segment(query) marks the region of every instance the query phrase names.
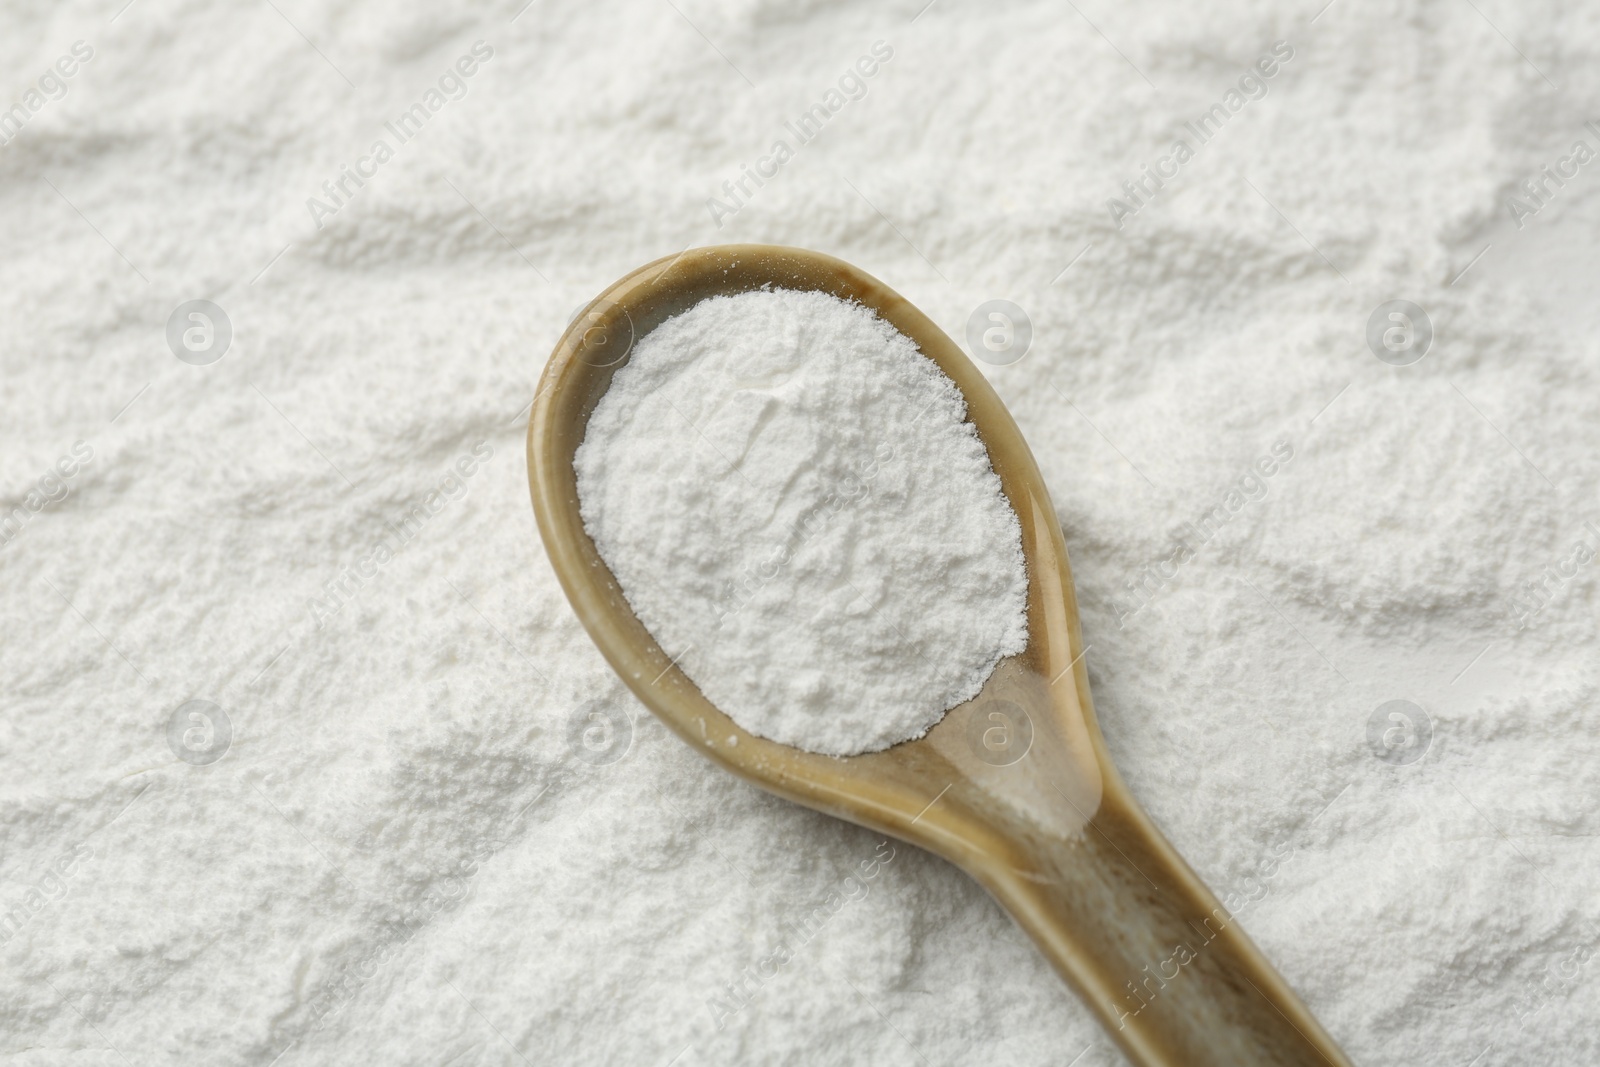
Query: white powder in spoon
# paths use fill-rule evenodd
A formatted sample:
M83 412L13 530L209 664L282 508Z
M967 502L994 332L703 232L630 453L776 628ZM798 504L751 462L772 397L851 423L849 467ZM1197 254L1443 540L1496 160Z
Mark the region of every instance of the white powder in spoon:
M575 458L582 518L639 618L712 703L754 734L815 752L840 756L878 750L922 735L951 708L977 694L999 660L1026 644L1026 580L1018 524L955 385L902 334L867 308L818 292L768 290L708 299L645 335L596 408Z

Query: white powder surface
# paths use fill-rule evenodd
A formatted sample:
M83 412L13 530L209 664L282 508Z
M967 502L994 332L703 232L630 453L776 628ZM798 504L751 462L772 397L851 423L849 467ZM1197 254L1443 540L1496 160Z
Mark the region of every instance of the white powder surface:
M941 860L767 796L706 763L642 713L588 641L544 559L528 500L522 439L539 372L574 310L632 268L691 245L756 240L819 248L883 278L959 340L981 303L1007 298L1032 319L1027 354L987 372L1038 456L1071 549L1098 717L1133 793L1359 1065L1582 1065L1600 1059L1600 671L1596 477L1600 445L1599 162L1571 162L1600 114L1594 4L1440 0L914 3L741 0L447 5L18 1L0 5L0 105L28 115L0 152L0 507L27 515L0 543L0 1044L10 1065L430 1065L1007 1064L1102 1067L1118 1060L1090 1017L981 889ZM1379 361L1365 337L1373 310L1394 299L1418 304L1435 327L1429 352L1409 367ZM205 366L174 358L166 323L186 300L214 301L231 319L231 347ZM1376 759L1367 724L1392 699L1421 707L1432 739L1380 716L1404 763ZM1179 136L1192 157L1117 225L1107 204L1150 167L1172 173ZM1239 81L1281 39L1294 53L1247 94ZM334 207L323 189L344 166L370 174ZM778 170L733 206L724 190L749 169ZM429 118L404 144L386 127L416 105ZM1220 104L1227 121L1204 142L1187 127Z
M954 383L906 337L867 308L825 294L778 289L707 299L639 339L594 411L575 459L583 521L639 619L713 704L756 735L828 755L854 755L920 737L951 708L977 695L1000 659L1027 646L1026 579L1018 524Z

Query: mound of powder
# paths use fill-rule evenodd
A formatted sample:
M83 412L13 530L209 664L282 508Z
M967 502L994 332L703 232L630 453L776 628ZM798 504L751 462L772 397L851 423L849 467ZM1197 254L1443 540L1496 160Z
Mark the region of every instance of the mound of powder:
M0 114L30 112L0 151L0 291L0 1014L5 1067L350 1067L969 1065L1126 1067L1082 1003L980 885L938 858L768 794L701 758L639 705L593 646L544 557L522 460L527 405L572 309L640 264L708 243L757 242L821 248L885 279L957 339L985 301L1010 299L1032 319L1031 346L1015 363L982 366L1036 455L1070 548L1094 705L1112 758L1165 835L1361 1067L1548 1067L1600 1060L1600 551L1600 418L1600 157L1570 175L1575 140L1600 150L1600 4L1416 3L1056 3L657 2L48 4L11 1L0 16ZM1432 347L1409 367L1382 360L1365 333L1375 308L1402 298L1426 310ZM206 366L178 357L165 330L180 303L202 298L232 318L232 345ZM1395 698L1426 711L1406 764L1368 734ZM396 153L328 215L306 206L345 165L369 175L378 137ZM736 204L722 187L772 167L777 137L796 153ZM393 133L433 89L448 101L406 142ZM1170 174L1180 136L1196 153L1154 193L1145 172ZM215 703L214 732L192 719L191 699ZM819 133L807 108L841 102Z
M906 337L867 308L818 292L767 290L708 299L646 334L597 406L575 459L583 521L639 618L711 701L751 733L815 752L839 756L874 751L923 735L946 711L977 694L999 660L1024 648L1026 581L1018 524L953 382Z

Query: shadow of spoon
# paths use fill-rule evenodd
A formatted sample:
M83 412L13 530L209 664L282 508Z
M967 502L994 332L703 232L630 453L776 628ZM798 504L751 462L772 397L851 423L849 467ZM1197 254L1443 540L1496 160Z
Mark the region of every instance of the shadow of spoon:
M792 801L923 847L966 870L1013 916L1132 1062L1143 1067L1242 1067L1325 1064L1348 1067L1349 1061L1228 913L1159 833L1133 799L1107 754L1092 708L1072 580L1060 526L1031 453L1001 400L953 341L912 304L866 273L823 254L774 246L732 245L696 249L640 267L607 289L570 324L546 367L529 419L528 462L533 505L549 559L578 616L607 660L641 701L686 742L727 770ZM594 408L639 337L708 297L768 287L821 291L863 304L905 334L963 391L969 415L1020 523L1028 576L1029 645L999 664L978 697L953 709L923 737L882 751L842 758L813 754L749 734L711 704L638 620L582 524L573 459Z

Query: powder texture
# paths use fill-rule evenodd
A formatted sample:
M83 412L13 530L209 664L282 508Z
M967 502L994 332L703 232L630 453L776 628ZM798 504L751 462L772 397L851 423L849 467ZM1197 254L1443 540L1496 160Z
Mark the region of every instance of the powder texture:
M730 1065L1111 1067L1119 1061L1095 1022L982 889L948 864L906 846L864 878L882 838L767 795L711 765L644 714L593 647L546 562L529 505L523 434L541 368L575 310L628 271L691 245L754 240L826 250L884 279L959 340L975 307L1005 297L1032 317L1032 348L1012 365L985 368L1037 457L1071 550L1095 706L1114 760L1158 825L1361 1067L1543 1067L1600 1062L1600 561L1581 562L1600 472L1600 162L1521 194L1600 120L1600 9L1498 0L882 3L806 0L451 4L0 0L0 107L10 108L83 39L95 51L0 149L0 515L27 514L0 544L0 921L0 1042L8 1067ZM1410 299L1434 320L1433 349L1408 368L1377 360L1364 334L1375 307ZM233 319L233 347L206 367L176 360L164 333L175 306L213 300ZM1433 723L1426 754L1404 766L1374 758L1367 723L1391 699L1418 703ZM177 756L168 721L195 697L230 716L231 747L206 766ZM482 40L494 52L412 139L386 131ZM306 202L382 137L395 154L318 229ZM793 156L718 227L705 204L782 138ZM1118 228L1105 204L1171 152L1181 135L1196 154ZM1235 114L1226 96L1280 38L1295 51ZM849 70L851 95L806 145L789 131ZM783 967L762 966L796 921L825 914ZM1220 104L1229 118L1205 144L1187 128ZM177 751L205 753L204 726L184 719Z
M754 734L814 752L850 756L921 736L950 708L977 695L998 660L1026 646L1026 579L1017 521L954 383L906 337L866 308L823 293L779 289L708 299L643 336L597 406L575 459L582 518L638 617L713 704Z

